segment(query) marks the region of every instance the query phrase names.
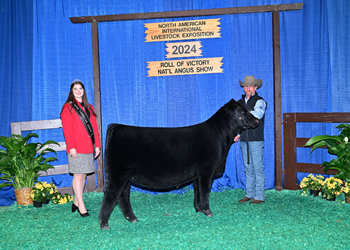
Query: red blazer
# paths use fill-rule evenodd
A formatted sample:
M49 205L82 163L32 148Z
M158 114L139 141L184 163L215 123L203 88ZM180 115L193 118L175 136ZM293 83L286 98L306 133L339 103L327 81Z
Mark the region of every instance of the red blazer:
M62 126L66 143L66 152L69 153L72 148L76 149L77 153L86 154L93 153L93 146L90 138L83 123L80 118L76 112L69 103L65 103L62 111L61 116ZM95 147L101 147L100 141L96 119L96 118L90 111L90 121L92 125L94 133L95 139ZM76 103L83 109L79 102ZM94 110L92 105L89 106Z

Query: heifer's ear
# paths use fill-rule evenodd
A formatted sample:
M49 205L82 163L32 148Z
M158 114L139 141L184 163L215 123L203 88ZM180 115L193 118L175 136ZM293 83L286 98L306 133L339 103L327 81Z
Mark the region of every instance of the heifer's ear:
M236 103L234 99L232 99L224 105L225 109L230 113L232 114L234 111L236 107Z
M232 107L236 108L236 107L238 103L233 99L232 98L230 102L232 106Z
M234 106L236 105L236 101L233 99L232 99L224 106L231 106L229 107Z

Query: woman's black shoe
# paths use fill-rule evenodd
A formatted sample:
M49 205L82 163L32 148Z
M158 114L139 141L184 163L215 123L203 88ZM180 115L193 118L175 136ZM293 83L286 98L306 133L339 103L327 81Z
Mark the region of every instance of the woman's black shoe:
M73 202L72 207L72 212L75 212L78 208L78 206L76 206Z
M78 208L78 211L82 217L86 217L90 216L88 212L87 210L87 212L82 214L79 210Z

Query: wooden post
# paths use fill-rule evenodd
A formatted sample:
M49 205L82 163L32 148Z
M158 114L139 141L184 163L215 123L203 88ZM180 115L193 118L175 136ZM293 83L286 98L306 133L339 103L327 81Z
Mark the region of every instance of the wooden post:
M296 150L296 118L295 113L289 113L283 115L284 127L283 133L285 142L284 145L284 185L285 189L295 190L297 178L297 173Z
M282 181L283 177L282 172L282 124L281 117L282 113L281 106L281 70L280 47L280 20L279 11L274 11L272 15L273 35L273 60L274 94L274 121L275 135L274 133L275 141L275 189L279 191L283 189Z
M258 6L236 7L206 9L187 10L179 11L156 12L140 13L124 14L110 15L88 16L70 17L71 23L84 23L105 22L116 21L137 20L141 20L167 18L192 17L220 15L241 14L262 13L278 11L287 11L298 10L302 9L304 3L293 3L291 4L263 5Z
M94 103L95 109L97 116L97 122L99 133L101 140L101 153L97 160L97 168L98 192L102 192L103 190L104 177L103 172L103 159L102 136L102 120L101 103L100 80L100 72L99 51L98 28L98 23L96 22L91 23L92 41L93 64L94 87ZM97 184L94 182L95 185Z

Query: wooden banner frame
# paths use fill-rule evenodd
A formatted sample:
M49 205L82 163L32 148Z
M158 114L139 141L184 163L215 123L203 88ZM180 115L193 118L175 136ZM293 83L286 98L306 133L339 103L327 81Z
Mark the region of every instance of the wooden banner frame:
M274 87L274 119L275 141L275 190L283 190L282 181L282 129L281 90L281 70L280 47L280 11L286 11L301 10L305 3L294 3L292 4L264 5L260 6L238 7L192 10L179 11L159 12L142 13L111 15L92 16L70 17L71 22L75 24L80 23L91 23L92 41L93 65L95 110L98 114L97 121L99 132L102 136L101 102L99 54L98 31L98 22L122 21L131 20L141 20L167 18L190 17L222 15L240 14L261 13L272 12L273 44L273 65ZM97 159L98 191L102 193L103 187L103 159L102 154Z

